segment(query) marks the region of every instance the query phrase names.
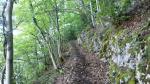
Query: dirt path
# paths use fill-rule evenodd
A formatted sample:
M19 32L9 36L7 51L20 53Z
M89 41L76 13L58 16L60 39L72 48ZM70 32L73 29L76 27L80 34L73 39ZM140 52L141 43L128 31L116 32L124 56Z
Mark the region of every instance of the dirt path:
M85 53L85 51L78 46L75 42L71 42L71 47L72 45L71 52L71 56L67 62L64 66L64 68L65 72L63 76L57 78L54 84L110 84L108 78L107 71L108 73L108 64L100 61L99 58L91 54Z

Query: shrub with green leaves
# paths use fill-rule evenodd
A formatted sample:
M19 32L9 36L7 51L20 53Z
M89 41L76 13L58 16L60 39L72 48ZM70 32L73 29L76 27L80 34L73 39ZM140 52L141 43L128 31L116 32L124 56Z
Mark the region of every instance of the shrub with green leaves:
M124 18L119 16L123 14L127 11L127 10L131 4L131 0L101 0L99 4L100 8L100 12L99 12L98 16L104 19L108 19L106 20L110 19L114 20L115 19L120 19Z

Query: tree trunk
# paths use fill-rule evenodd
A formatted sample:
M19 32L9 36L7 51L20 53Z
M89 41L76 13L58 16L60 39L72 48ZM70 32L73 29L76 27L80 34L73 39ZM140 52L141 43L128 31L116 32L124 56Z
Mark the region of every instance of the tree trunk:
M1 84L4 84L5 73L6 67L5 65L2 71L1 82Z
M6 13L6 43L7 41L6 46L6 84L13 84L13 31L12 28L13 30L12 25L12 18L13 4L13 0L7 0Z
M46 47L48 48L48 52L50 57L51 58L54 69L57 69L57 66L52 53L50 49L51 49L51 44L50 46L49 40L47 40L43 30L42 29L38 24L36 19L35 16L34 10L31 0L30 1L29 5L30 3L30 9L32 13L32 16L33 22L39 31L43 39L46 43Z
M92 27L95 28L95 20L93 11L92 0L90 2L90 7L91 15Z
M58 16L59 10L56 2L55 0L55 5L56 19L56 27L58 34L57 45L58 49L57 47L58 51L58 55L60 63L61 63L60 59L64 59L63 58L61 54L61 36L59 26L59 14Z
M96 0L96 7L98 13L99 11L99 0Z
M49 47L48 51L51 58L54 69L57 69L57 66L52 53L50 50L50 49Z
M3 54L6 61L6 42L7 44L6 39L6 33L5 35L6 30L5 32L6 22L5 11L7 4L7 3L6 1L3 7L2 15L3 21L3 34L4 38L3 45ZM5 64L4 67L2 71L1 82L1 84L4 84L5 72L6 68Z

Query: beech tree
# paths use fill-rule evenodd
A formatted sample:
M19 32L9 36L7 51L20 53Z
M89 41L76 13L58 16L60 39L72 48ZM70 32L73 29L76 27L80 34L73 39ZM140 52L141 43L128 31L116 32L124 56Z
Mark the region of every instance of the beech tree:
M6 27L5 31L6 35L6 84L12 84L13 80L13 31L12 22L12 18L13 4L13 0L7 0L6 4L7 2L5 14L6 16Z

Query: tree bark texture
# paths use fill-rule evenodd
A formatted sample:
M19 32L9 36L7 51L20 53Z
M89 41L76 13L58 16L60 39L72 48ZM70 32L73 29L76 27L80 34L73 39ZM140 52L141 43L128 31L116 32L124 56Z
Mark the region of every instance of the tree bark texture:
M13 31L12 22L12 18L13 4L13 0L7 0L6 12L5 10L6 14L6 84L12 84L13 82Z

